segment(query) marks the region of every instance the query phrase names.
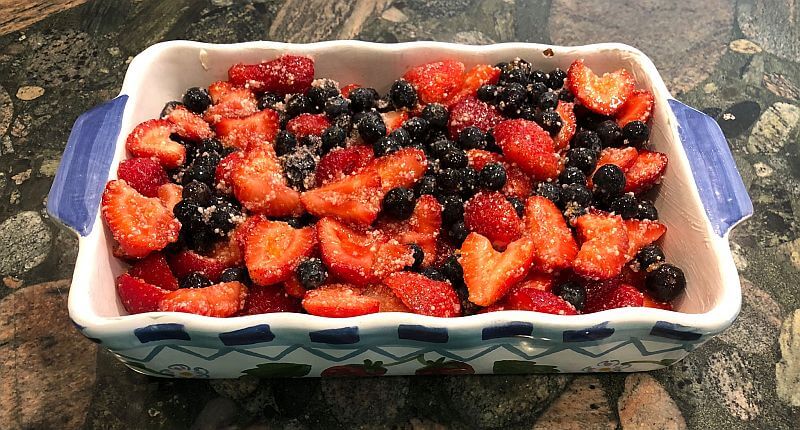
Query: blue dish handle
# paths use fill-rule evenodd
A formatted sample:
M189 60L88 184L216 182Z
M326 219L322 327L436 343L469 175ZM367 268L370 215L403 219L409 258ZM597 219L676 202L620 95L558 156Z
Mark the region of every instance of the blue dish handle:
M701 199L708 217L715 231L719 236L724 237L732 227L753 214L753 206L737 168L726 139L716 121L707 115L674 99L670 99L669 104L677 120L679 135L688 158Z
M74 124L48 196L47 209L50 216L77 231L83 237L90 233L100 205L100 201L109 171L109 167L114 156L118 136L120 132L123 113L128 99L128 95L123 95L99 105L80 115Z

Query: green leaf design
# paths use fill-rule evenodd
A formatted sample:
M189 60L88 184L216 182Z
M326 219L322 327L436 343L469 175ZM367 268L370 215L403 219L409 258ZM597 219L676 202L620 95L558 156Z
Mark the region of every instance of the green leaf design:
M493 374L518 374L541 373L559 373L558 366L537 364L535 362L518 360L502 360L500 361L496 361L493 366Z
M312 367L311 365L295 363L261 363L255 368L245 370L243 373L260 378L285 377L302 377L308 375Z

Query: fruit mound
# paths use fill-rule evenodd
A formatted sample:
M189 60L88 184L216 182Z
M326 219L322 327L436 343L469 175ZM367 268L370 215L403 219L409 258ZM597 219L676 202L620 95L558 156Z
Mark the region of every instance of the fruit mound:
M315 77L313 60L290 54L257 64L237 64L228 69L228 80L188 89L180 101L167 103L160 116L137 125L125 140L129 157L118 166L117 178L108 182L102 200L101 215L116 243L114 255L130 263L130 269L116 280L120 301L129 313L172 311L222 317L278 312L300 312L329 317L346 317L378 312L408 312L441 317L454 317L508 309L572 315L629 306L671 309L670 301L684 292L686 278L680 269L667 262L657 242L667 231L650 199L667 167L667 155L647 149L654 98L650 91L637 88L633 76L624 69L598 76L581 60L574 61L566 72L558 68L546 73L520 58L494 65L481 64L470 68L455 60L436 61L408 69L383 95L374 89Z

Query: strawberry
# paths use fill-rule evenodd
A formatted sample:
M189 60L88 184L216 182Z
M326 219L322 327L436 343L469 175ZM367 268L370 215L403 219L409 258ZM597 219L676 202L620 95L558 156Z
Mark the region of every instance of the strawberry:
M147 197L157 197L159 187L164 184L168 183L169 179L163 167L155 160L151 158L136 157L124 160L120 163L117 171L118 179L123 180L141 194Z
M233 193L232 182L232 175L236 166L245 158L245 151L236 151L224 157L218 164L215 171L215 186L217 190L220 190L227 194Z
M312 59L305 57L289 55L285 55L273 60L254 65L236 64L228 70L229 81L235 85L247 85L256 91L277 93L283 95L294 93L304 93L309 89L314 78L314 63Z
M335 284L312 290L310 290L302 301L302 306L309 314L321 316L338 318L355 316L379 312L380 307L380 302L374 298L362 295L358 289L348 285L342 284Z
M463 82L459 90L445 102L446 107L450 107L462 101L468 97L475 97L479 88L484 85L489 84L496 84L501 73L500 68L485 64L479 64L468 70L464 75Z
M383 194L381 187L381 179L377 172L374 168L368 168L357 174L348 176L318 188L304 192L300 198L303 206L308 212L317 217L333 216L343 221L364 225L370 225L377 217L380 210L380 205Z
M578 314L572 305L553 293L535 288L526 288L514 288L502 301L502 306L504 310L523 310L560 315L573 315Z
M157 196L161 202L166 208L172 214L174 206L182 199L182 193L183 187L179 185L172 183L167 183L160 186L157 191Z
M117 292L121 302L128 313L134 314L157 311L159 303L166 295L168 291L147 282L141 279L126 273L117 278Z
M626 171L635 161L638 155L637 149L633 147L625 147L621 148L606 148L601 151L595 168L595 172L602 166L606 164L614 164L624 171ZM592 175L588 177L588 184L589 188L593 188Z
M585 313L597 312L612 309L624 307L641 307L644 303L644 294L634 287L626 284L620 284L614 288L611 289L593 300L587 300L585 309Z
M462 86L463 75L465 68L464 64L456 61L448 60L424 64L410 69L402 77L414 86L420 101L425 104L432 103L443 103L455 94L458 88Z
M636 194L646 191L659 182L665 171L668 163L668 158L666 154L645 150L641 150L633 163L625 171L626 184L624 191Z
M553 141L549 134L534 122L522 119L503 121L494 127L494 136L497 144L501 149L506 159L516 164L526 173L538 181L552 180L558 176L560 168L560 162L558 157L555 153L555 149Z
M577 218L575 224L578 235L582 243L580 249L573 262L573 269L575 273L585 278L597 280L614 278L620 274L624 265L627 261L626 256L628 249L628 236L622 218L616 215L598 214L587 214Z
M616 121L621 128L631 121L641 121L646 123L649 119L653 110L654 100L654 95L650 91L642 89L638 89L633 91L628 99L618 110L615 114Z
M177 290L179 287L178 281L167 262L166 258L162 253L154 252L149 255L145 258L136 262L128 272L128 275L134 277L165 290Z
M662 302L655 299L648 294L649 293L643 292L643 301L642 306L650 308L654 308L666 310L670 310L670 311L674 310L672 305L668 302Z
M387 129L387 133L390 133L401 126L407 119L408 121L409 116L407 111L391 111L380 114L382 117Z
M181 289L168 293L161 301L159 305L159 311L181 312L216 317L226 317L234 315L243 308L247 295L247 288L238 281L217 284L203 288Z
M196 141L213 137L214 134L209 125L202 117L190 111L184 105L178 105L169 112L164 119L170 122L173 126L173 131L182 138L187 140Z
M241 312L242 315L250 315L279 312L293 312L300 313L302 309L300 305L300 300L290 296L278 285L273 285L265 286L257 285L250 288L243 308Z
M231 177L235 196L242 204L248 210L275 217L296 215L302 212L299 193L286 185L286 180L274 151L270 145L260 145L259 147L248 150L233 170Z
M567 103L559 100L556 110L562 120L562 126L558 133L554 138L554 145L557 152L565 151L568 147L571 140L576 132L577 124L574 112L574 103Z
M516 165L508 162L499 154L488 151L476 149L472 149L467 151L470 166L479 171L487 164L491 162L499 163L505 168L507 178L506 183L501 191L505 195L524 199L531 195L533 190L531 179Z
M355 84L349 84L341 88L340 92L343 98L349 98L350 92L355 89L361 87L361 85Z
M572 234L559 208L547 198L539 196L531 196L527 201L525 214L526 232L534 244L534 269L548 273L565 269L570 267L578 251L578 247Z
M207 277L212 282L217 282L225 269L231 267L235 266L235 264L225 260L203 255L188 249L179 252L168 257L169 264L174 274L179 278L183 278L194 272L200 273Z
M284 282L283 287L285 292L290 296L301 299L305 296L306 290L299 281L296 276L292 276Z
M227 81L216 81L211 84L208 89L209 95L212 101L212 104L218 104L225 100L228 96L234 93L241 88L238 88L231 83Z
M468 230L476 232L489 239L495 247L501 248L518 239L522 234L522 223L512 204L499 192L479 192L467 201L464 208L464 221Z
M324 155L316 166L315 179L318 187L331 182L342 179L343 177L357 173L363 169L373 158L373 149L365 145L356 145L344 148L337 148Z
M323 261L333 274L343 280L358 285L363 285L380 282L383 277L413 264L413 255L411 249L406 245L401 244L395 240L387 240L380 231L359 231L346 226L330 218L323 218L317 222L316 227Z
M270 285L285 281L293 275L296 268L302 260L310 255L316 244L315 230L311 227L295 229L285 222L264 220L262 219L252 225L244 240L244 246L245 262L250 276L254 283L260 285Z
M277 112L270 109L266 109L242 118L225 118L220 120L215 127L218 137L225 147L232 147L244 150L251 146L274 141L276 135L279 129L279 120Z
M619 69L611 73L606 73L598 77L593 71L584 64L583 60L577 60L572 63L567 73L566 86L575 96L578 101L592 111L605 115L613 115L627 100L634 90L635 80L626 69Z
M533 258L533 243L526 237L511 243L502 253L497 251L493 248L489 239L475 232L468 235L462 245L459 260L464 272L464 280L469 292L469 300L480 306L487 306L491 305L501 298L513 285L525 277L531 265Z
M103 194L101 207L102 215L112 234L119 244L124 254L130 257L137 258L143 257L153 251L161 250L168 244L177 241L181 225L157 198L149 198L140 194L123 180L113 180L107 183Z
M377 171L381 181L381 185L384 193L393 188L400 187L410 188L423 176L427 168L427 159L423 151L417 148L403 148L391 154L376 159L371 163Z
M299 139L310 135L319 136L330 126L330 122L327 118L325 114L312 114L304 113L288 121L286 125L286 130L292 133Z
M226 118L243 118L258 112L258 103L254 95L249 89L234 87L229 85L225 86L220 85L213 92L211 86L209 90L213 103L204 113L203 117L206 121L214 125Z
M412 312L424 315L440 317L456 317L461 315L461 307L459 297L450 283L446 282L433 280L419 273L405 272L396 272L384 279L384 284L390 288Z
M512 290L524 288L530 288L543 291L552 292L554 281L553 274L537 272L531 272L525 279L511 289Z
M208 253L208 256L222 263L226 268L243 265L244 261L243 248L235 237L231 236L226 240L216 242Z
M375 299L380 303L379 308L379 312L402 312L413 313L388 286L381 284L373 284L362 289L362 296L369 297Z
M590 313L599 311L604 307L608 296L622 284L621 278L615 278L597 282L587 282L583 284L586 292L586 300L583 313Z
M184 146L170 139L170 135L172 132L172 124L166 120L154 119L138 124L128 136L126 142L126 149L136 157L141 157L154 158L163 166L168 169L179 167L185 162L186 154L186 150Z
M463 100L453 105L452 104L448 125L448 129L452 139L456 140L463 129L470 126L474 126L485 132L493 127L505 119L497 110L495 106L483 102L474 97L468 97Z
M417 201L413 212L410 218L404 221L378 224L380 229L399 242L405 244L418 244L422 249L424 254L423 267L431 266L437 258L437 239L439 235L442 223L441 213L442 207L435 197L426 194L420 197Z
M667 232L666 226L656 221L640 220L633 219L624 221L625 226L628 237L628 246L625 259L629 260L635 257L639 250L657 240Z

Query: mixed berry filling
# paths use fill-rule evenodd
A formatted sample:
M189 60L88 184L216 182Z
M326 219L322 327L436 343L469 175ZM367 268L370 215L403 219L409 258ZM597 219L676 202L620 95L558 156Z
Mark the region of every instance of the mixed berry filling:
M116 280L119 297L127 312L174 311L221 317L278 312L300 312L329 317L346 317L378 312L408 312L441 317L454 317L508 309L572 315L630 306L672 309L670 302L684 292L686 281L681 269L667 262L658 240L667 232L651 199L668 165L667 155L647 149L655 97L623 69L599 76L579 59L566 70L541 71L523 59L469 68L454 60L437 61L410 68L382 94L373 88L316 77L312 59L288 55L258 64L237 64L229 69L228 80L188 89L180 101L167 103L159 118L139 123L125 141L130 157L119 165L116 179L108 182L102 200L102 216L116 243L114 255L130 263L130 269Z

